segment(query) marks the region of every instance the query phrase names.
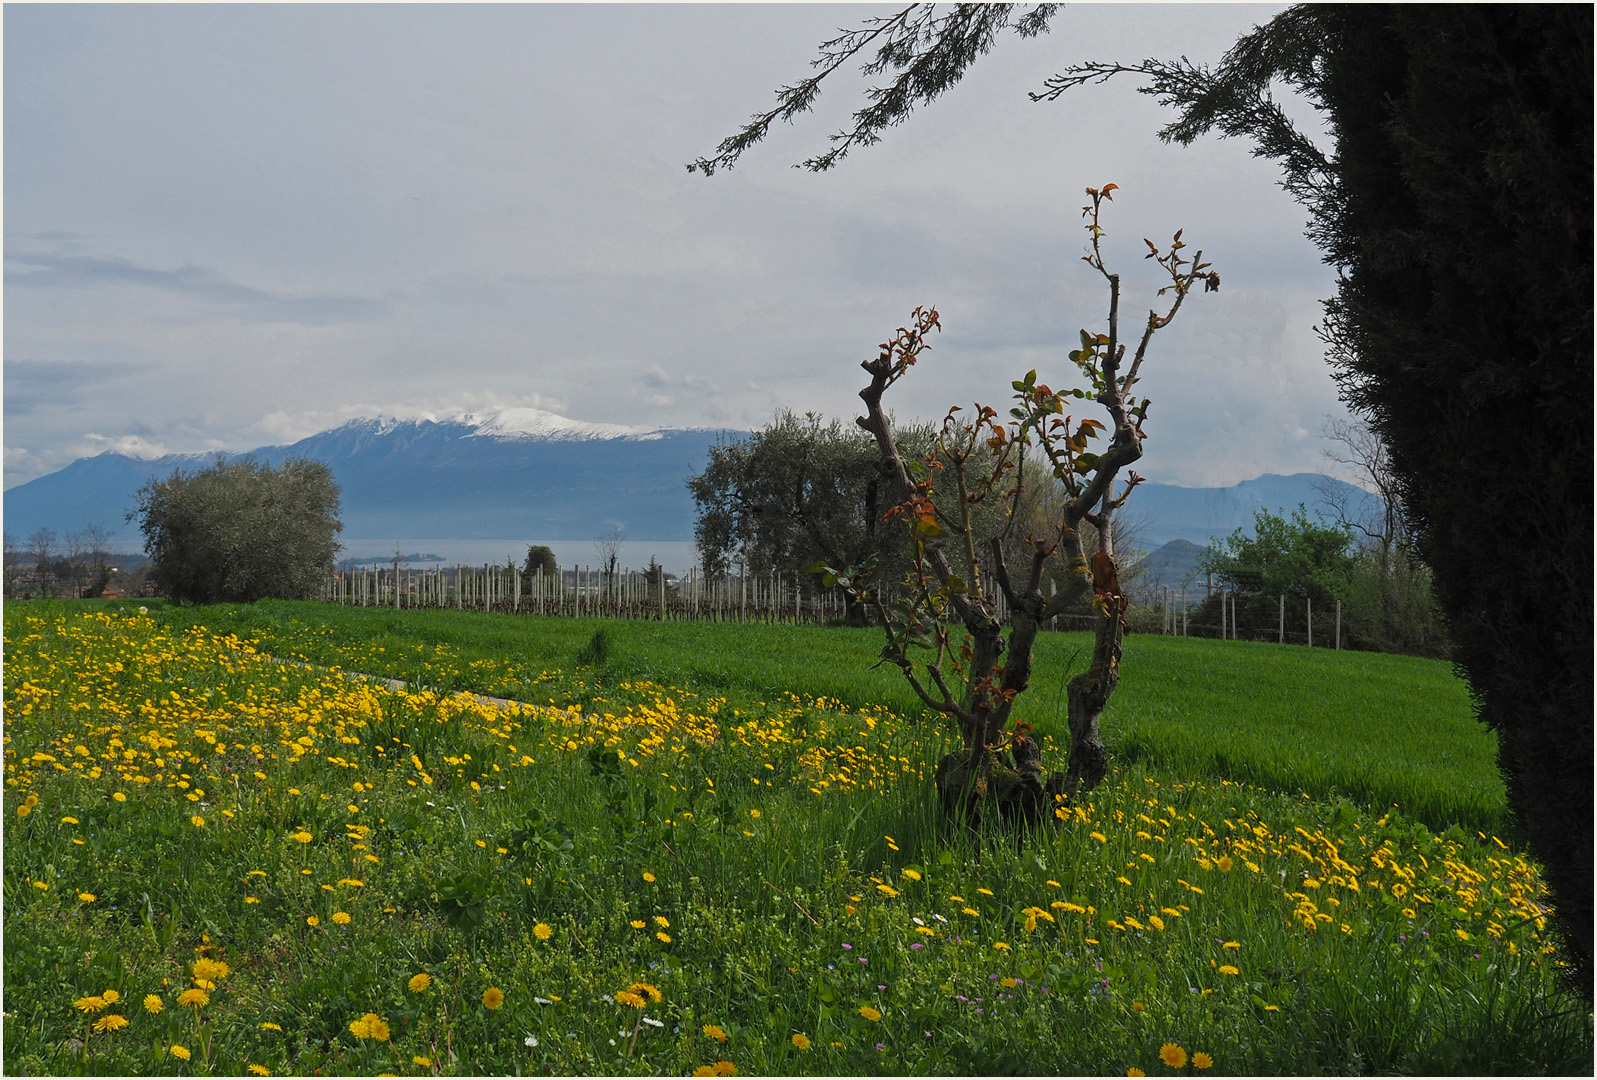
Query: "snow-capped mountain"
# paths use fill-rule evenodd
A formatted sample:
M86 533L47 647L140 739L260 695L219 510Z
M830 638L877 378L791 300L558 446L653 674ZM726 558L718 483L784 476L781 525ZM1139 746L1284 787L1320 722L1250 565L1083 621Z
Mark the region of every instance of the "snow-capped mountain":
M705 467L710 447L742 432L591 424L526 407L493 413L415 419L361 418L287 445L259 447L250 454L274 465L291 456L326 462L342 490L343 536L472 539L584 540L617 531L634 540L690 541L696 509L684 481ZM1251 531L1256 509L1288 514L1301 503L1312 512L1323 505L1322 489L1330 488L1352 509L1369 511L1374 498L1340 481L1308 473L1285 476L1269 474L1225 488L1188 488L1153 482L1140 485L1124 511L1136 548L1150 552L1177 538L1203 545L1240 527ZM125 518L146 480L212 464L215 453L175 455L146 460L108 451L4 492L5 531L19 543L37 527L50 527L63 535L95 521L126 537L137 531Z
M683 480L704 468L709 449L724 434L714 430L625 427L578 421L526 407L490 414L465 414L434 419L360 418L290 444L256 448L250 455L274 465L291 456L326 462L342 490L344 535L458 538L522 536L543 540L586 539L615 529L637 539L690 540L693 528L693 504ZM215 453L171 455L148 460L106 452L4 492L5 530L18 540L43 525L64 533L98 521L117 533L132 534L125 517L141 484L180 469L204 468L217 458Z

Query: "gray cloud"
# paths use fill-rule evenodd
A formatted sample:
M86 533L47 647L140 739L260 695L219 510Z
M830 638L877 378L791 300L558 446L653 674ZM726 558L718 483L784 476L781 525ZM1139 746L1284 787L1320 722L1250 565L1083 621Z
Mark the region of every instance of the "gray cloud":
M391 309L388 301L356 296L277 293L244 285L215 270L190 265L168 270L138 265L129 259L112 256L96 256L71 252L35 253L6 251L4 283L9 288L52 289L90 289L109 286L142 286L224 307L245 321L298 323L309 325L371 321L385 317Z
M5 409L7 485L106 445L244 449L368 407L414 415L537 401L583 421L755 426L783 407L849 417L858 411L859 362L921 302L939 305L946 327L925 364L892 391L898 416L940 416L951 402L1003 402L1011 379L1034 366L1057 385L1078 330L1104 320L1102 285L1080 261L1082 187L1119 183L1109 237L1130 298L1147 303L1139 240L1183 228L1214 259L1226 285L1164 333L1148 370L1155 408L1147 471L1154 480L1224 483L1315 463L1321 415L1340 410L1311 328L1333 279L1302 235L1303 215L1239 141L1166 147L1153 134L1169 118L1129 83L1086 88L1059 104L1034 105L1024 95L1073 59L1181 55L1211 61L1273 7L1072 5L1043 39L1007 39L950 94L824 176L792 169L849 118L867 81L843 70L811 115L777 129L733 170L705 180L683 169L803 72L821 40L880 11L872 5L235 5L26 5L7 11L5 49L6 323Z
M72 360L55 362L23 359L5 361L4 370L4 411L7 418L24 416L44 408L74 404L104 390L106 385L128 377L138 369L128 362L97 360Z

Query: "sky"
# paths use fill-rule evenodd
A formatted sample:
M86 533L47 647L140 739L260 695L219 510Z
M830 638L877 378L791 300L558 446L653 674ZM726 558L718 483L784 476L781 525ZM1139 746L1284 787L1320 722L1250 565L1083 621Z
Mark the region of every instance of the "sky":
M1210 63L1277 6L1069 5L1039 39L1007 33L952 91L823 175L792 167L826 148L872 82L847 69L826 82L814 113L777 128L732 169L707 178L684 169L808 72L820 42L893 5L8 6L4 7L4 484L8 488L107 449L147 456L286 443L359 416L415 417L533 407L591 423L654 427L757 428L784 408L852 418L865 377L858 367L921 303L938 307L944 328L924 360L886 399L897 417L931 419L977 400L1007 410L1011 382L1033 367L1052 386L1067 384L1079 328L1104 329L1108 293L1083 261L1085 187L1120 186L1104 219L1109 264L1124 277L1123 310L1134 324L1156 299L1142 238L1165 242L1176 231L1222 275L1220 293L1194 296L1151 346L1140 389L1151 401L1141 473L1152 481L1224 486L1269 472L1333 471L1323 455L1326 418L1345 416L1314 330L1336 278L1302 234L1306 215L1276 184L1278 169L1237 140L1168 147L1155 134L1171 117L1127 80L1074 90L1050 104L1025 96L1072 61L1185 56Z

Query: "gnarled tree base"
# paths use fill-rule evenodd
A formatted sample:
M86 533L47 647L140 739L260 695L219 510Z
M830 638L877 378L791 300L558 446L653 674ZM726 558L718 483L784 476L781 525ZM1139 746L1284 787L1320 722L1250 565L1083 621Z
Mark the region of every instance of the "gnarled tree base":
M1064 793L1065 775L1055 771L1044 780L1040 760L1017 747L1016 756L989 750L949 753L939 761L936 772L936 784L945 813L972 829L979 829L984 821L995 818L1007 824L1033 825L1051 819L1054 807L1062 804L1056 797Z

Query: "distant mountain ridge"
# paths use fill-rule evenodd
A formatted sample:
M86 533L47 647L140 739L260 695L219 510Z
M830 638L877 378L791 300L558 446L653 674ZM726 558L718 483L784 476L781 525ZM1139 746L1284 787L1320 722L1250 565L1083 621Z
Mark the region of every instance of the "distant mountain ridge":
M406 537L420 540L525 537L528 541L589 540L602 533L620 532L634 540L692 541L696 507L683 481L704 469L713 445L746 433L730 430L647 428L585 423L531 408L430 419L361 418L287 445L263 446L248 454L275 466L290 456L326 462L342 490L344 537ZM1321 498L1319 486L1329 485L1357 505L1373 497L1339 481L1306 472L1290 476L1266 475L1225 488L1190 488L1150 482L1138 487L1123 512L1134 529L1133 546L1149 553L1178 538L1201 545L1252 525L1256 509L1289 512L1301 503L1313 511ZM182 454L144 460L108 451L4 492L5 529L17 543L40 526L65 534L95 521L126 537L136 531L125 519L140 485L178 469L201 469L216 460L216 453Z
M694 509L683 480L704 468L711 445L741 433L701 429L647 429L584 423L530 409L432 419L361 418L292 443L221 455L231 461L249 455L275 466L291 456L326 462L341 488L344 536L369 537L589 539L600 532L619 531L637 539L692 540ZM216 461L216 453L181 454L143 460L108 451L4 492L5 529L18 540L42 525L64 533L98 520L118 533L133 531L124 519L141 485L179 469L199 469Z

